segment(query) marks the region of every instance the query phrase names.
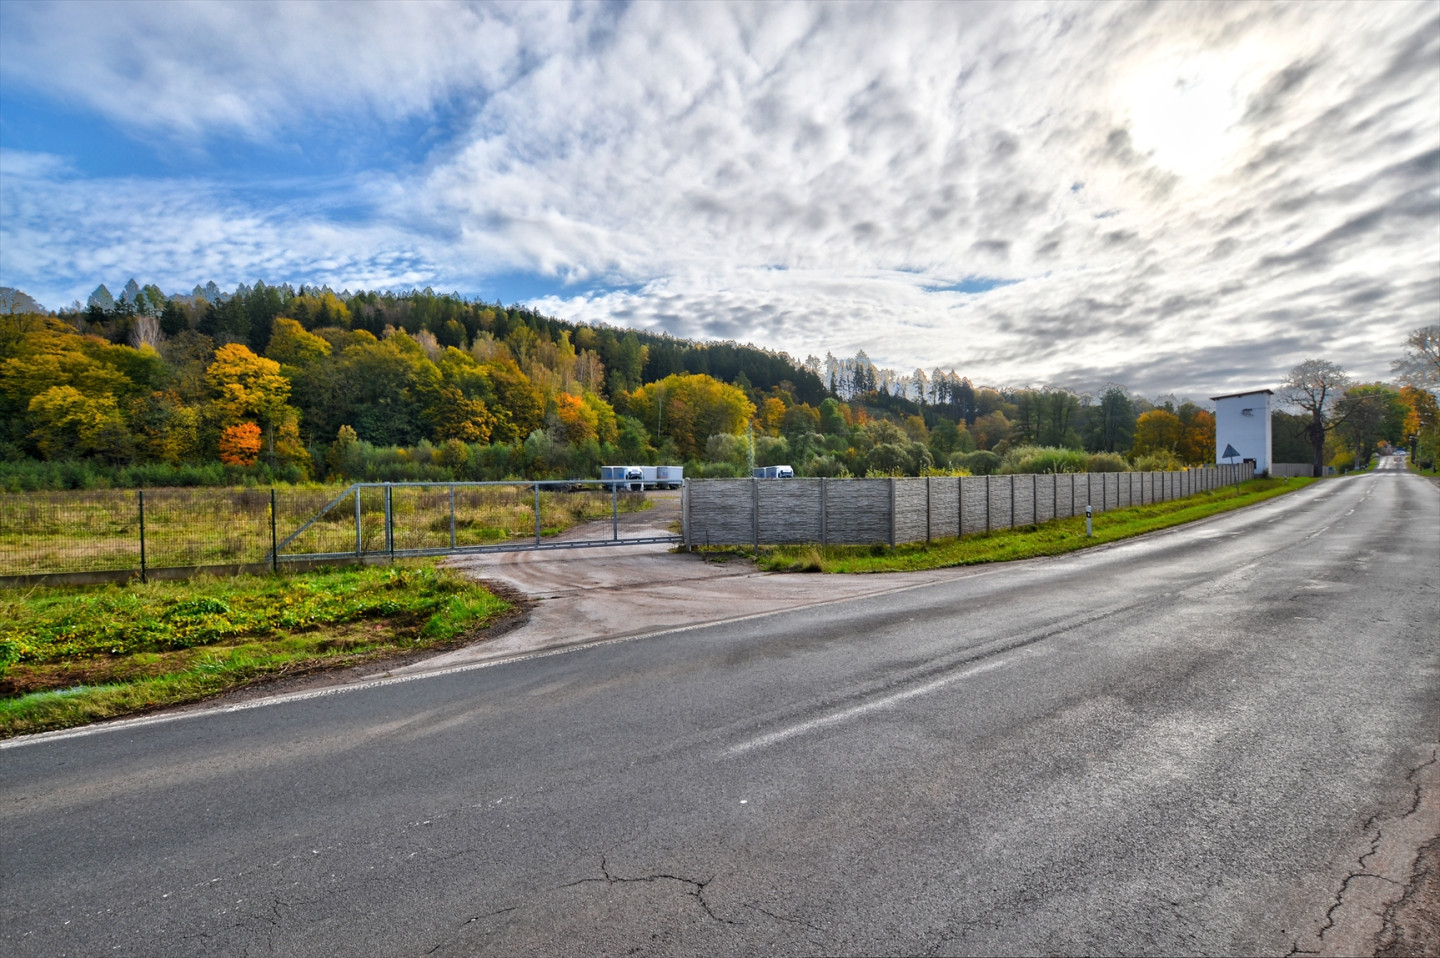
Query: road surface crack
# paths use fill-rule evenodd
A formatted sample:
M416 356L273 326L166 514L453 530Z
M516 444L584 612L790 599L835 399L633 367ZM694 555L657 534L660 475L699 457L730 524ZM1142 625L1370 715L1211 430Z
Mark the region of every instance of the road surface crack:
M1416 884L1412 878L1411 886L1386 876L1369 871L1367 862L1379 852L1385 832L1378 814L1369 819L1362 828L1362 833L1373 831L1369 849L1356 860L1357 868L1345 875L1334 899L1327 909L1324 923L1316 934L1316 941L1323 945L1326 935L1335 928L1337 911L1344 905L1352 882L1361 879L1373 879L1405 889L1401 901L1410 897ZM1440 752L1432 751L1429 759L1411 769L1405 778L1413 786L1410 807L1393 821L1397 825L1419 812L1422 801L1422 774L1424 770L1440 761ZM1297 958L1302 955L1318 955L1324 952L1301 949L1297 939L1285 958ZM1399 902L1389 904L1385 910L1386 926Z
M706 914L714 921L726 924L743 925L744 923L725 918L715 913L705 899L704 894L705 889L714 879L714 875L703 881L665 873L659 873L635 877L623 877L612 874L609 869L607 859L602 856L600 864L603 877L595 878L585 878L559 887L569 888L592 883L601 883L608 885L662 882L666 881L678 883L687 887L686 894L694 897Z
M759 905L747 904L746 907L779 921L802 926L817 932L824 932L822 928L806 920L773 912Z

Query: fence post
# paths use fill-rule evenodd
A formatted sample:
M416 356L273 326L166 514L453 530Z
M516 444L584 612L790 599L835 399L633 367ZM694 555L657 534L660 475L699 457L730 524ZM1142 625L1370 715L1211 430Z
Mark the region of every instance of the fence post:
M453 551L457 545L456 530L455 489L453 482L449 487L450 533L450 547Z
M612 497L612 541L618 541L618 485L612 481L611 485Z
M537 547L541 544L541 515L540 484L537 480L534 485L534 504L535 526L535 541Z
M822 549L828 549L828 481L826 477L821 477L821 507L820 524L822 545Z
M957 538L963 537L964 533L964 477L957 477Z
M1038 525L1038 474L1032 473L1032 525Z
M1010 502L1010 515L1008 529L1013 530L1015 527L1015 474L1010 474L1010 494L1009 498Z
M355 551L357 562L361 561L363 557L362 552L363 545L362 538L361 493L361 485L357 482L355 486Z
M394 556L393 511L393 486L386 482L384 498L384 514L386 538L386 547L390 563L393 564Z
M927 544L931 542L932 536L931 530L932 520L932 488L933 478L926 476L926 513L927 523L926 540Z
M752 476L752 545L758 553L759 533L759 482L758 478Z
M897 482L896 478L892 476L889 481L889 495L890 505L889 528L889 544L893 549L896 544L896 492Z
M140 576L142 583L148 581L147 574L147 567L145 533L144 495L142 490L137 490L138 502L139 533L140 547Z
M985 477L986 495L986 533L988 534L992 531L991 506L991 485L992 475L987 474Z
M272 572L278 572L278 542L276 524L276 493L273 486L270 491L270 522L272 542L271 556L272 560Z

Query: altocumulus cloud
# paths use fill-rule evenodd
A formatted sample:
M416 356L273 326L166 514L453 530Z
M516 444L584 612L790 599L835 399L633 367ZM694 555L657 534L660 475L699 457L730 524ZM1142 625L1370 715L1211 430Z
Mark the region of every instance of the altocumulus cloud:
M1 177L0 280L54 303L84 295L97 280L153 279L168 287L284 278L355 287L427 285L505 299L505 283L524 276L527 300L559 316L765 344L795 353L865 351L883 366L957 369L980 381L1096 387L1113 378L1145 391L1206 393L1273 383L1300 358L1325 354L1365 377L1382 377L1408 330L1435 320L1440 294L1440 15L1433 4L1292 5L664 4L608 5L4 4L0 52L6 95L85 117L167 158L144 169L93 175L85 156L7 136ZM298 173L283 160L304 151L328 153Z

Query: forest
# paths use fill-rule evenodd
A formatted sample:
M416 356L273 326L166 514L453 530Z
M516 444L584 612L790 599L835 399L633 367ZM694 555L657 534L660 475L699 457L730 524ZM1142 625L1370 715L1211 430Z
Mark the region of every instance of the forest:
M1114 383L1096 397L1060 389L979 387L952 370L902 376L877 368L865 357L796 360L786 354L731 342L695 342L639 331L566 322L521 306L504 306L431 291L337 293L327 287L242 285L227 294L213 284L172 296L131 280L117 298L102 285L82 308L0 314L0 488L26 489L362 480L494 480L510 478L595 478L602 463L684 462L691 477L748 475L753 465L792 464L798 475L842 476L1165 469L1214 460L1214 414L1192 402L1145 399ZM1334 459L1345 466L1381 440L1401 441L1416 404L1390 385L1374 384L1388 410L1364 437L1334 432ZM1302 417L1275 413L1275 461L1310 461Z

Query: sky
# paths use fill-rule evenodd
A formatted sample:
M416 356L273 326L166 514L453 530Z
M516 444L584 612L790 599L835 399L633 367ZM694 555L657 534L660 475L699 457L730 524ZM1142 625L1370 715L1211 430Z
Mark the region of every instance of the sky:
M1440 321L1440 3L632 3L59 3L0 2L0 280L57 309L133 277L175 293L209 281L328 284L336 290L426 288L535 307L550 315L706 339L731 339L804 356L867 354L880 367L957 370L979 384L1057 386L1094 392L1115 381L1143 394L1213 395L1274 386L1304 358L1332 359L1361 380L1385 379L1410 330Z

